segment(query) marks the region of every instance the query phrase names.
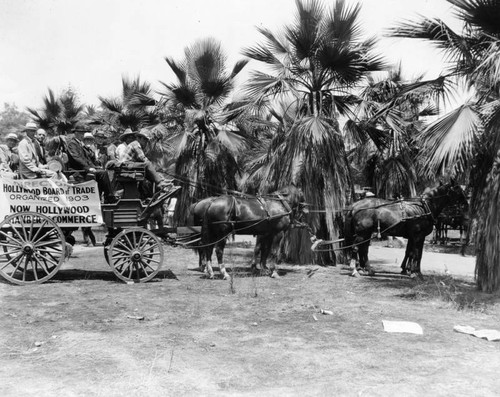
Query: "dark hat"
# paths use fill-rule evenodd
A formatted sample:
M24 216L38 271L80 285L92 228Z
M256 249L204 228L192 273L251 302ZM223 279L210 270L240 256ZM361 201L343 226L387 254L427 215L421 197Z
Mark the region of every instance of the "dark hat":
M109 137L107 133L106 132L101 130L97 130L94 134L94 137L108 138Z
M140 130L140 131L137 135L137 137L142 137L149 140L151 139L151 133L148 129L144 128Z
M35 131L39 128L38 127L35 123L30 122L26 124L23 130L24 131Z
M133 131L129 128L125 130L120 137L120 140L122 141L126 140L124 139L131 136L136 136L137 134L137 133Z
M76 123L72 130L74 132L81 132L85 133L86 132L91 132L91 127L85 123L79 122L77 123Z

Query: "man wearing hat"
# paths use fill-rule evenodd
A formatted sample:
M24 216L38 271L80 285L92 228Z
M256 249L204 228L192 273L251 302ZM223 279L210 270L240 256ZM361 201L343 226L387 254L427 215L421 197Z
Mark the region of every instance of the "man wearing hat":
M159 189L162 189L171 186L171 183L167 181L159 174L155 170L151 162L144 153L143 148L146 148L151 137L151 133L147 129L143 128L139 133L135 134L137 136L127 146L122 158L124 159L120 163L140 163L145 165L145 175L148 180L156 184Z
M125 153L127 150L127 146L136 139L137 133L136 133L129 128L124 131L120 137L121 142L116 148L115 156L116 154L116 160L120 163L124 161L125 159Z
M14 133L9 133L6 137L6 144L0 145L0 167L14 172L17 171L19 164L19 159L17 147L19 141L18 136Z
M27 123L24 129L26 135L20 142L18 147L19 159L19 174L22 179L31 179L50 176L54 175L54 172L49 170L41 163L36 150L34 142L36 132L38 128L35 123Z
M70 170L77 171L76 180L82 180L90 174L94 174L97 182L100 193L104 194L105 202L110 203L116 201L111 185L108 173L104 170L98 169L94 159L85 147L83 141L85 133L90 133L91 130L89 126L83 123L77 123L73 129L74 135L68 142L67 148L68 158L68 167Z

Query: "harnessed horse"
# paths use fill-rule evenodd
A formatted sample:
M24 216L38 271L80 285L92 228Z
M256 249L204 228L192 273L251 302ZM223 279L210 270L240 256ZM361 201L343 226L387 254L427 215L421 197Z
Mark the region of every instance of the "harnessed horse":
M223 262L223 253L228 235L236 234L246 234L259 236L261 258L260 259L261 270L267 271L266 261L270 253L274 236L282 231L287 230L303 209L301 205L305 200L301 190L293 186L289 186L265 196L243 198L230 195L225 195L206 198L194 204L191 208L194 225L202 227L200 245L198 249L201 268L205 270L209 278L214 278L214 273L210 262L214 246L221 274L225 280L229 277ZM278 277L273 263L270 270L271 277ZM255 260L251 267L254 271L256 266Z
M351 248L351 268L355 269L352 275L358 275L357 269L362 268L373 274L368 258L368 250L373 232L377 232L378 237L387 236L400 236L408 239L404 260L401 265L403 275L409 271L421 276L420 265L425 237L431 233L438 216L445 207L457 203L462 204L467 202L466 197L461 187L452 180L450 183L436 187L425 192L420 199L391 201L378 198L367 198L354 203L346 215L345 228L345 248Z

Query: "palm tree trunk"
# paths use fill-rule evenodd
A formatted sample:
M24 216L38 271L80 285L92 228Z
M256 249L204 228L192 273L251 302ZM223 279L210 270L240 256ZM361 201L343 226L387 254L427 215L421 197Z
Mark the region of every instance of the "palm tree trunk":
M500 288L500 213L500 150L497 155L491 171L487 179L487 184L483 196L478 219L479 219L478 231L476 239L476 266L475 270L477 287L484 292L492 293Z

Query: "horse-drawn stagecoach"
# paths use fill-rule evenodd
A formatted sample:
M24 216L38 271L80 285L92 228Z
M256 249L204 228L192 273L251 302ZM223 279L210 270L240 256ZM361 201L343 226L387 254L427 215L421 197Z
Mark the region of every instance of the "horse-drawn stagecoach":
M123 196L114 204L100 204L96 181L90 181L78 184L73 184L51 178L27 180L14 179L12 175L2 174L0 180L2 187L0 202L4 218L0 223L0 276L15 284L32 284L45 282L53 277L61 267L67 255L67 242L71 232L79 227L95 226L104 222L108 231L104 244L104 255L108 263L118 278L126 282L142 282L150 280L160 271L164 258L162 239L172 241L171 234L176 229L163 227L152 229L148 227L148 221L151 215L178 191L179 187L172 186L167 190L157 191L148 201L140 200L137 186L145 177L145 168L140 166L128 167L124 166L115 171L117 180L123 187Z
M187 243L188 247L198 249L200 256L200 266L205 267L209 277L213 279L214 275L210 262L214 246L222 276L228 278L223 262L223 251L227 237L233 234L254 234L260 236L257 240L261 255L261 270L267 272L266 262L274 236L292 226L309 227L299 220L304 210L304 197L300 189L291 186L267 196L251 197L229 195L207 198L193 205L194 225L187 228L196 237L179 240L176 235L179 228L168 227L148 228L148 221L152 214L180 189L173 186L168 190L159 190L147 201L141 200L137 184L145 179L145 168L139 166L129 167L125 166L116 170L117 181L123 186L123 195L116 203L102 204L95 199L101 218L89 212L91 200L82 200L98 190L95 181L74 185L66 185L51 179L29 180L0 179L3 185L0 195L0 209L10 211L0 223L0 275L11 282L18 284L42 283L54 276L65 260L67 230L81 226L92 226L104 221L108 231L104 244L104 256L118 278L126 282L142 282L150 280L158 273L164 260L163 243ZM361 267L368 267L368 249L372 234L404 236L409 240L402 267L404 272L408 267L419 274L424 237L432 231L432 226L442 209L448 205L466 200L462 189L453 182L431 190L417 201L401 201L395 202L372 198L355 203L345 216L346 232L343 249L353 247ZM272 266L270 275L276 274Z

